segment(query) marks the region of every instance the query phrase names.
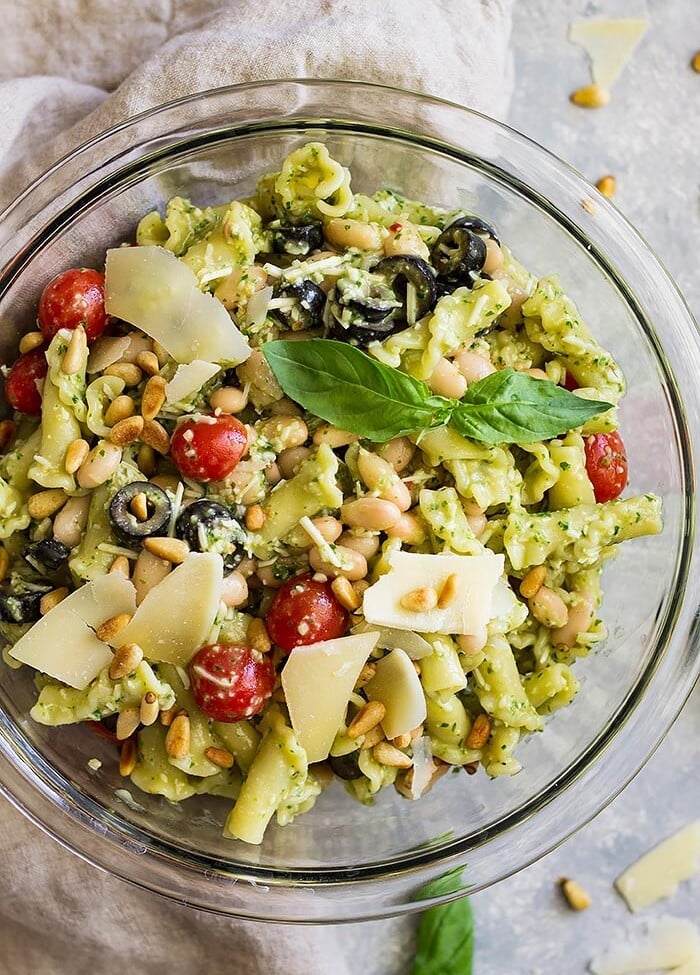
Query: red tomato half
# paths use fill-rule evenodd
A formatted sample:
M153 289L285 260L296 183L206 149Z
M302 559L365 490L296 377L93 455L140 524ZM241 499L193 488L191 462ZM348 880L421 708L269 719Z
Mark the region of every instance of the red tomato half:
M337 600L329 582L317 582L310 576L301 576L288 580L275 594L266 619L267 632L275 643L288 652L299 646L327 640L342 636L346 629L349 615Z
M49 341L61 327L73 331L80 323L84 326L88 343L92 343L104 332L107 319L104 302L104 275L93 269L72 268L63 272L51 280L42 293L39 304L38 321L41 330L47 341Z
M42 397L36 385L47 376L48 366L44 347L39 347L21 355L11 367L5 381L5 392L8 403L14 409L29 415L37 415L41 414Z
M613 500L619 497L627 483L628 477L628 465L624 443L618 432L589 435L584 438L587 474L593 486L596 501L600 503Z
M275 671L271 658L245 645L227 644L213 644L202 647L195 655L189 665L192 692L199 707L206 716L218 721L233 722L249 718L261 712L272 694L275 681Z
M171 439L171 454L173 461L183 476L202 482L221 480L228 476L236 467L246 450L248 437L245 426L233 416L224 414L218 416L208 416L183 422L176 429Z

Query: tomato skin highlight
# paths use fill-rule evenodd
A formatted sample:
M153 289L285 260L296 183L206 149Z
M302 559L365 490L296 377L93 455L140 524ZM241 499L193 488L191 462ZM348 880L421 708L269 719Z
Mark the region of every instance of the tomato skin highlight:
M624 443L618 431L587 436L584 440L587 473L593 487L595 498L598 503L614 500L620 496L628 481L628 465Z
M276 592L266 618L266 625L270 638L285 651L290 652L296 647L336 638L344 635L348 622L348 614L336 599L329 582L316 581L309 575L292 578Z
M171 458L182 475L202 482L221 480L228 476L236 467L247 449L248 435L245 426L232 415L223 415L187 420L177 427L171 439Z
M48 367L44 347L38 347L20 356L10 368L5 381L5 392L8 403L13 409L28 415L37 416L41 414L42 396L37 387L37 382L46 378Z
M54 277L46 286L39 301L38 324L48 343L60 328L74 330L80 323L84 326L88 344L94 342L105 330L107 319L104 302L104 275L94 269L84 268L71 268Z
M193 694L201 711L214 720L225 722L234 722L252 717L262 711L273 692L276 676L272 660L258 651L244 645L232 644L211 644L200 648L190 662L188 670Z

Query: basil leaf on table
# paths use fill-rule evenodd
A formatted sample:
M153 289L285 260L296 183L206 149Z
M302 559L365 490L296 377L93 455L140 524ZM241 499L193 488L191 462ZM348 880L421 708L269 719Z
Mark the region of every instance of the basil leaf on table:
M417 936L417 949L412 968L412 975L471 975L474 945L474 926L472 910L468 897L463 897L449 903L430 908L421 915Z

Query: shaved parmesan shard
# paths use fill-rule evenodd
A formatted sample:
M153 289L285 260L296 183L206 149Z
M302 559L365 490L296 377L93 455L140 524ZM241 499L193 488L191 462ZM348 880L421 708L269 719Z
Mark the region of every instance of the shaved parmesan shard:
M691 878L700 868L700 820L697 820L665 840L633 864L615 880L615 886L632 911L638 911L663 898L670 897L676 890L680 883Z
M336 734L343 724L349 699L361 670L377 641L377 633L369 632L296 647L291 653L283 669L281 678L291 722L299 742L306 752L309 763L321 761L327 757Z
M611 946L602 956L593 960L590 967L594 975L635 975L635 973L672 970L675 975L696 975L700 970L700 931L691 921L664 915L652 929L635 943Z
M579 44L586 50L591 62L591 70L593 81L605 89L609 90L631 57L637 45L647 30L648 24L647 20L629 19L591 19L572 22L569 27L568 38L571 42Z
M366 621L382 626L425 633L458 634L476 634L482 631L491 618L494 589L504 570L504 556L491 553L482 555L428 554L393 552L388 557L390 570L364 593L363 610ZM458 580L453 595L445 607L417 612L401 605L401 599L417 587L433 587L439 594L447 579L454 574Z
M434 647L426 640L415 632L370 624L363 620L351 628L351 632L356 633L367 632L371 630L378 633L377 647L390 650L397 648L403 649L412 660L418 660L430 655L434 652Z
M31 628L9 651L10 656L78 690L85 688L112 660L112 652L109 646L97 639L94 630L108 618L124 613L133 614L135 610L135 587L121 575L115 573L98 577L72 593L35 623Z
M219 554L191 552L183 562L147 593L131 620L114 641L116 646L134 642L142 648L146 659L152 662L165 662L184 667L200 647L204 645L211 630L220 604L223 575L223 561Z
M413 730L423 723L426 717L426 702L421 683L409 656L402 649L395 649L377 662L375 675L365 686L365 692L370 700L380 701L386 707L386 714L381 724L387 738L392 739Z
M179 365L172 380L165 385L166 403L176 403L187 398L197 391L210 379L220 371L220 367L212 363L197 359L189 363Z
M108 313L134 325L159 342L178 363L190 363L196 360L231 365L244 361L250 354L248 343L235 325L221 302L198 289L196 277L191 269L166 249L156 246L114 248L107 251L105 270L105 306Z

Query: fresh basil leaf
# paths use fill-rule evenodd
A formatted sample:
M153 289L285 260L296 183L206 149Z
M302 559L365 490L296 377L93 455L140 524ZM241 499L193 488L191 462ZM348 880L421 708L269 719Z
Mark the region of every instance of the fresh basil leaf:
M468 897L463 897L449 903L430 908L421 915L417 936L417 949L412 968L412 975L471 975L472 970L474 943L474 926L472 909Z
M551 438L580 426L592 417L611 408L611 404L579 397L552 382L535 378L509 368L497 371L470 386L450 417L450 424L465 437L491 445L514 443L524 444Z
M272 341L263 345L263 352L276 378L286 395L309 411L338 427L375 442L382 442L427 428L446 419L449 409L441 409L440 399L435 397L424 383L379 362L349 344L327 339L311 339L303 341ZM454 405L446 400L450 408Z

